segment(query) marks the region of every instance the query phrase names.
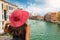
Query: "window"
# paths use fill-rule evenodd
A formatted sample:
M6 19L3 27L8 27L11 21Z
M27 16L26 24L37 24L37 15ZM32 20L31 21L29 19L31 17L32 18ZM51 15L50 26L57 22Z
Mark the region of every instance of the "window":
M56 21L55 19L54 21Z
M9 6L9 10L13 10L13 7Z
M7 9L8 11L8 5L6 5Z
M2 5L2 10L3 8L3 3Z
M2 15L2 19L4 19L3 13Z
M6 10L4 10L4 19L6 20L7 19L6 16Z

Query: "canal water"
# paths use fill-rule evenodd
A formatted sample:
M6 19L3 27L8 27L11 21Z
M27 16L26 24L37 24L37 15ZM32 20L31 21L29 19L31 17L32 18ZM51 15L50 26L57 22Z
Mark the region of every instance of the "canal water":
M30 25L30 40L60 40L60 25L59 25L55 23L48 22L42 21L38 20L40 21L36 20L28 20L28 22Z

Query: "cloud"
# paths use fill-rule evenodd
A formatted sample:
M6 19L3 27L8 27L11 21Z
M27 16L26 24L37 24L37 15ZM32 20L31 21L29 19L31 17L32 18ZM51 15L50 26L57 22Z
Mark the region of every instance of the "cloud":
M42 8L43 12L42 10L43 15L49 12L53 12L60 11L60 7L59 3L60 5L60 0L45 0L45 4L43 8L43 5Z
M24 9L24 10L28 11L32 14L39 15L44 15L49 12L60 11L60 7L59 3L60 5L60 0L34 0L35 2L36 3L32 3L28 2L29 5L27 6L28 5L23 5L19 3L16 3L17 6ZM44 2L44 5L40 5L40 3L38 6L37 2Z
M37 4L34 4L30 3L30 5L26 7L26 5L22 5L22 4L16 2L16 4L19 8L23 8L22 9L27 11L31 14L33 15L37 15L41 13L40 12L43 10L38 6L35 5Z
M46 4L45 5L48 9L49 7L49 10L55 11L53 10L58 11L60 9L60 5L58 4L60 4L60 0L45 0Z
M15 2L16 5L20 8L25 9L26 7L26 5L23 5L19 3Z
M35 5L37 4L31 4L25 9L34 15L36 15L41 14L39 13L43 10L38 6Z
M59 7L60 9L60 4L59 6L60 2L60 0L46 0L47 4L55 8L55 7Z

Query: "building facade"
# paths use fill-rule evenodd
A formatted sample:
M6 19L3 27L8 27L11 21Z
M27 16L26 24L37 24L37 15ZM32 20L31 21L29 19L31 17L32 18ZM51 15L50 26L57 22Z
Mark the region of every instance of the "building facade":
M51 21L51 15L52 14L48 13L44 16L44 20L47 21Z
M54 22L55 23L56 22L57 24L58 20L57 13L55 12L51 12L47 13L44 17L44 20L47 21Z
M0 0L0 34L4 32L2 28L3 28L4 21L8 19L11 12L15 10L16 9L20 9L15 5L14 5L2 0Z
M60 24L60 12L59 10L56 14L57 16L58 24Z
M57 24L58 21L56 16L56 12L52 12L51 15L51 22L56 22Z

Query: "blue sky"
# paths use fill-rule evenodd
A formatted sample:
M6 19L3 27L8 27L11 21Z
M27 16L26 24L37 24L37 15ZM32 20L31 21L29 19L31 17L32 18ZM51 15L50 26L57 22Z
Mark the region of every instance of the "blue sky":
M9 2L13 4L20 3L18 4L24 5L28 5L27 1L29 0L12 0L14 1L10 0L7 0L7 2Z
M19 4L28 6L30 3L34 4L34 3L38 5L43 5L44 4L44 0L40 0L40 2L36 2L35 0L12 0L14 1L10 0L6 0L6 1L11 3L14 4L19 3Z
M42 16L46 14L48 12L53 12L60 11L60 7L59 3L60 5L60 0L5 0L10 3L15 4L20 8L24 8L23 9L28 11L33 15L42 15Z

